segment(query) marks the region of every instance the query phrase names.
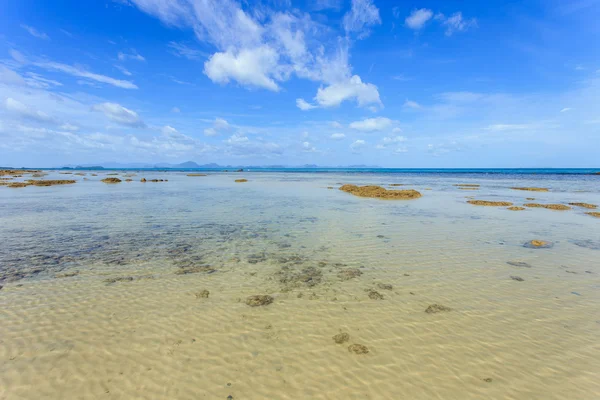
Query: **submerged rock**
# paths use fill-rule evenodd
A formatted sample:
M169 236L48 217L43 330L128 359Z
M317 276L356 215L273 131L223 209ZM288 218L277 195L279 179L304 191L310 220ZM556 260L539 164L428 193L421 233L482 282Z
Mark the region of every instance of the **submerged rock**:
M342 281L346 281L351 279L356 278L362 275L362 271L360 269L356 268L348 268L342 270L338 272L338 276Z
M587 212L586 214L591 216L593 217L600 218L600 212Z
M470 200L466 202L473 205L484 206L491 206L506 207L511 206L514 204L512 202L502 201L495 201L475 200Z
M205 272L210 274L216 272L216 271L212 266L208 265L201 265L197 266L187 266L181 267L177 270L175 272L176 275L183 275L197 273Z
M584 208L591 209L596 209L597 207L597 205L588 203L576 202L570 202L572 203L567 203L570 205Z
M298 272L283 271L279 274L284 275L280 278L280 282L286 285L296 286L303 285L310 287L316 286L316 285L321 283L322 279L322 271L314 267L307 267Z
M342 191L361 197L388 199L397 199L401 200L416 199L422 197L421 193L415 190L388 190L380 186L373 185L363 186L358 186L349 184L346 184L338 188Z
M569 210L572 208L568 206L561 204L547 204L531 203L527 203L523 205L526 207L533 208L544 208L554 210Z
M24 182L12 182L7 185L7 187L12 188L20 188L28 186L28 184Z
M103 182L109 184L119 183L122 182L121 179L112 177L110 178L105 178L101 180Z
M56 185L73 184L77 182L74 180L29 180L26 182L30 185L37 186L51 186Z
M352 353L359 354L365 354L369 353L369 349L365 346L361 344L353 344L348 347L348 351Z
M512 207L508 207L507 210L515 211L519 211L527 209L526 208L518 206L510 206Z
M110 284L118 282L130 282L134 280L134 277L130 276L126 276L124 277L120 277L108 278L104 280L104 282Z
M600 241L586 240L574 240L573 243L574 244L580 247L586 248L594 250L600 250Z
M518 276L510 276L511 279L517 281L521 282L525 280L524 279Z
M546 188L532 187L511 187L511 189L515 190L528 191L543 192L547 192L550 190Z
M187 174L187 176L192 177L198 177L207 176L207 174L197 173L189 173L191 174Z
M541 240L532 240L530 241L525 243L523 246L527 248L533 248L537 249L546 248L552 248L554 244L551 242L549 242Z
M195 293L195 297L198 299L199 298L208 298L210 294L211 293L207 290L205 289L199 292Z
M343 332L333 336L333 340L338 344L342 344L348 341L349 341L350 337L349 333Z
M481 186L478 184L454 184L453 186L459 187L472 188L478 188Z
M531 268L533 267L529 264L525 262L517 261L507 261L507 264L513 266L527 268Z
M379 283L377 286L381 289L384 290L393 290L393 286L390 284Z
M427 313L432 313L447 312L452 311L452 308L447 307L443 305L437 304L432 304L424 311Z
M141 177L140 182L147 182L146 178L142 178Z
M252 307L269 305L270 304L274 301L273 297L269 295L253 295L246 298L246 304Z
M79 275L79 271L71 271L73 272L60 273L55 275L55 278L62 278L73 277Z
M373 289L368 289L367 291L366 289L369 298L373 300L383 300L384 298L384 296L380 293Z
M236 179L235 182L240 183L248 182L248 180L246 179Z

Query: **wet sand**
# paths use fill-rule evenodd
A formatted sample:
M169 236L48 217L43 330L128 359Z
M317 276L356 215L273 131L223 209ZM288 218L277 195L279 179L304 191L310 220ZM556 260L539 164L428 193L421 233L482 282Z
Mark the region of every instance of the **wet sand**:
M433 188L412 201L390 201L357 197L325 188L345 182L361 185L378 185L382 177L296 174L254 174L245 186L234 183L234 174L212 174L197 181L181 173L143 174L149 179L169 179L161 185L100 183L107 175L101 173L93 180L53 187L0 188L0 233L5 240L1 250L0 398L228 399L372 399L395 398L426 399L593 399L599 396L600 349L599 286L600 225L582 209L557 212L533 208L514 214L501 207L475 207L466 203L454 183L468 184L465 179L403 178L408 188ZM571 188L586 188L587 182L544 182L554 190L539 195L543 204L600 203L600 193L592 186L583 194ZM522 194L510 189L514 184L478 179L481 198L523 204ZM553 244L549 248L530 248L523 246L534 239ZM258 295L265 304L249 306L248 299ZM537 182L522 182L520 186L535 186Z

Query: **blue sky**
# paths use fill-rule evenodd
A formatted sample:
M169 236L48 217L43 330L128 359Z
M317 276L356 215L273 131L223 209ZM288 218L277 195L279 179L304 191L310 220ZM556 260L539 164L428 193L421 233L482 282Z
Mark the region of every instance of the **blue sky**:
M351 165L364 164L392 167L598 167L600 152L600 0L469 1L285 0L238 1L232 0L3 0L0 16L0 166L51 166L113 162L186 162L256 165L281 164Z

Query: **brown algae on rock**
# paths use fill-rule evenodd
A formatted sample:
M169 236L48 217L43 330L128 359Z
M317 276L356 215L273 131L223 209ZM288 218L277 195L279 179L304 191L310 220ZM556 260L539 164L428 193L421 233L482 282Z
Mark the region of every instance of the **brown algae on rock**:
M384 296L380 293L373 289L368 289L366 290L369 298L373 300L383 300L384 298Z
M27 184L35 186L51 186L56 185L73 184L77 182L74 180L29 180L28 179Z
M353 344L348 347L348 351L352 353L359 354L365 354L369 353L369 349L365 346L361 344Z
M527 203L523 205L526 207L533 208L544 208L554 210L558 210L562 211L571 209L572 208L568 206L563 204L547 204L531 203Z
M427 313L432 313L447 312L452 311L452 308L444 306L444 305L437 304L433 304L429 306L428 307L425 311Z
M596 209L597 207L597 205L592 204L588 203L576 202L572 202L567 204L570 204L568 205L575 206L590 209Z
M236 179L235 182L240 183L248 182L248 180L246 179Z
M591 216L593 217L600 218L600 212L587 212L586 214Z
M247 298L245 302L246 304L252 307L269 305L269 304L273 303L274 299L272 296L268 295L254 295L247 297Z
M28 184L24 182L12 182L7 185L7 187L12 188L20 188L28 186Z
M362 271L360 269L356 268L348 268L342 270L338 272L338 276L342 281L346 281L360 276L362 275Z
M461 188L478 188L481 186L478 184L456 184L452 185Z
M554 244L551 242L549 242L541 240L532 240L530 241L525 243L523 246L527 248L532 248L536 249L549 248L553 247Z
M484 206L491 206L504 207L508 207L513 205L513 203L505 201L495 201L475 200L470 200L466 202L473 205Z
M527 191L544 192L548 192L549 190L548 188L530 187L511 187L511 189L516 190Z
M523 282L524 280L524 279L518 276L510 276L511 279L516 281Z
M342 332L333 336L333 340L338 344L342 344L350 340L350 336L349 334L345 332Z
M525 207L515 206L510 206L512 207L508 207L507 210L515 211L519 211L526 210L526 208Z
M122 182L121 179L112 177L110 178L105 178L101 180L103 182L109 184L113 184Z
M207 176L207 174L197 173L189 173L191 174L187 174L187 176L192 177L198 177Z
M361 186L346 184L339 188L339 190L361 197L388 199L394 199L403 200L416 199L422 197L421 193L415 190L388 190L380 186L373 185Z
M377 287L383 290L393 290L393 286L390 284L378 283Z
M208 298L210 294L211 293L207 290L205 289L201 291L195 293L195 296L197 299L202 298Z

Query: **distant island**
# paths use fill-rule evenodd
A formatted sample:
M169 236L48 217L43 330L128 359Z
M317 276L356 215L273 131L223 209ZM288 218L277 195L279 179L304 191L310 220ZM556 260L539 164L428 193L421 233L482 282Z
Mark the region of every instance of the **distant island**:
M65 165L57 168L62 169L86 169L90 170L95 169L178 169L237 169L260 168L275 168L279 169L292 168L305 168L309 169L326 168L381 168L378 166L360 165L340 166L321 166L314 164L307 164L295 166L277 165L220 165L216 163L199 164L193 161L187 161L178 164L164 163L158 163L154 164L148 163L122 163L112 162L92 164L74 165Z

